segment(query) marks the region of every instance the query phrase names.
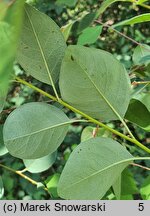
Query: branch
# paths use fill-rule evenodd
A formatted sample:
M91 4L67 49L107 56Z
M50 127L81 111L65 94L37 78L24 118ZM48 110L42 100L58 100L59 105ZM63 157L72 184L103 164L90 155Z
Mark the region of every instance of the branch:
M124 139L129 141L133 143L148 153L150 153L150 149L145 146L137 140L134 138L130 138L130 137L123 134L113 129L99 121L93 118L81 111L73 107L62 100L61 99L57 99L57 98L42 90L29 83L24 80L20 79L21 78L16 77L16 80L20 82L20 83L25 85L37 91L47 97L59 103L69 109L76 113L80 114L80 115L89 120L89 122L95 123L95 124L100 126L108 130Z
M17 171L13 169L2 164L0 164L0 168L1 167L14 173L20 176L28 181L34 185L38 186L39 182L36 181L27 176L20 171ZM48 188L46 187L42 188L46 191L48 191Z
M134 163L130 163L130 165L136 166L146 170L150 171L150 168L144 166Z
M111 26L107 24L102 22L99 20L95 20L95 22L104 26L108 28L109 29L113 30L114 31L118 34L129 40L133 42L134 44L139 45L145 49L147 49L149 52L150 50L143 46L144 45L136 41L130 37L121 32L117 30Z

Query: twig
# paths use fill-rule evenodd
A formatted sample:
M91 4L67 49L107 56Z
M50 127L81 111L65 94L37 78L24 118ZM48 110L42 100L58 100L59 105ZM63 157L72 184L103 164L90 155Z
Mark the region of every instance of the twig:
M134 163L130 163L130 165L139 167L146 170L150 171L150 168L144 166Z
M130 138L130 137L125 135L114 129L113 129L105 124L91 117L85 113L79 110L67 103L61 99L58 100L57 98L42 90L35 86L30 83L26 82L26 81L21 79L18 77L15 78L21 83L24 84L33 89L37 91L47 97L55 101L56 101L74 112L79 114L85 118L88 119L89 122L95 123L95 124L100 126L106 129L107 130L108 130L124 139L125 139L133 143L148 153L150 153L150 149L145 146L137 140L134 138Z
M0 168L1 167L14 173L20 176L28 181L34 185L38 186L39 182L38 182L34 180L22 173L22 171L17 171L13 169L2 164L0 164ZM46 191L48 191L48 188L46 187L42 188Z
M131 41L135 44L137 45L144 46L142 44L136 41L123 33L119 31L107 24L102 22L99 20L95 20L95 22L104 26L108 28L109 29L113 30L114 31L125 38ZM144 48L146 49L145 46Z
M141 84L150 84L150 81L134 81L133 80L132 85L136 85L134 86Z

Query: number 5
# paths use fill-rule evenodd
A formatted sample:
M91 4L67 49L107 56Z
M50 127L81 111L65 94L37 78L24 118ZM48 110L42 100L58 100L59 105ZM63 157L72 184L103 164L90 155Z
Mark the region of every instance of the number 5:
M144 203L139 203L139 208L138 209L139 211L143 211L144 209Z

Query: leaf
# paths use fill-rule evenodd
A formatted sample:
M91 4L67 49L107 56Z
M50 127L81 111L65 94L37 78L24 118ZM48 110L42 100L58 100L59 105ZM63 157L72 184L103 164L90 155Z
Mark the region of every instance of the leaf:
M98 18L110 5L116 2L130 2L130 0L104 0L101 5L100 9L96 11L98 12L97 13L96 18Z
M147 44L142 44L142 46L138 45L134 50L133 57L133 61L135 65L138 65L144 63L142 62L141 62L143 58L150 54L150 46L146 45Z
M117 200L120 200L121 198L121 174L112 186L113 188L113 190Z
M134 200L133 196L131 195L122 195L121 198L121 200Z
M122 177L121 188L121 195L123 196L132 195L138 193L139 191L138 189L135 181L133 175L129 169L125 169L122 173Z
M68 199L90 200L101 199L110 187L113 185L129 162L133 160L132 156L125 148L115 141L109 138L93 138L81 143L72 153L69 158L61 175L58 186L58 193L61 198Z
M32 160L26 160L28 159L23 160L25 166L27 170L28 171L32 173L39 173L45 171L51 167L55 161L56 160L57 152L55 152L53 153L38 159Z
M7 152L8 154L8 151L4 144L3 137L3 131L2 133L3 129L3 127L4 126L0 125L0 156L2 156L6 154Z
M7 6L6 2L1 1L0 4L0 21L4 19L2 18L4 18L7 11Z
M11 43L15 41L12 40L12 31L11 27L8 23L2 22L0 22L0 42L1 40L0 47L0 57L1 61L0 76L0 112L2 111L5 103L5 99L7 94L8 84L9 78L10 80L10 75L12 71L14 56L14 49L11 44ZM6 74L6 68L8 72ZM12 50L11 48L12 46ZM5 56L4 54L5 52Z
M65 5L69 7L74 7L76 5L77 1L78 0L57 0L56 3L58 5Z
M95 19L95 17L96 13L94 12L90 13L89 13L85 15L80 19L82 20L79 20L77 27L75 26L77 29L77 33L80 33L85 29L90 26L90 25Z
M0 42L1 40L0 47L0 59L1 63L0 72L0 112L1 112L4 106L5 100L7 94L9 82L10 79L13 71L13 63L15 59L15 57L18 41L20 34L20 32L22 21L23 12L24 0L22 1L17 0L14 4L10 6L4 14L2 12L1 16L2 14L1 20L3 17L4 21L0 21Z
M140 191L141 195L144 200L150 200L150 174L144 181L141 187Z
M8 149L9 153L16 157L23 159L35 159L43 157L49 154L54 152L59 146L65 137L69 127L70 121L66 115L60 110L54 106L39 102L32 102L21 106L12 112L8 117L5 122L3 132L4 139L4 143ZM14 126L15 123L15 128Z
M147 56L142 57L140 61L141 64L150 64L150 55L145 55Z
M18 62L22 66L24 70L35 78L45 83L49 84L53 86L58 80L61 62L66 48L66 44L63 36L59 28L56 24L51 18L32 7L27 4L25 6L25 15L23 28L22 33L21 40L17 55Z
M111 135L111 133L104 128L97 128L89 126L88 126L84 128L81 135L81 142L85 141L89 139L93 138L93 134L96 130L96 137L110 137Z
M144 22L149 22L150 20L150 13L145 13L147 14L142 14L131 18L118 23L112 26L114 28L119 27L117 26L128 25L132 25Z
M98 118L102 120L110 120L121 119L124 115L127 109L129 102L130 98L130 94L129 79L126 71L122 64L117 60L109 53L105 51L93 48L81 47L83 46L70 46L67 48L65 56L62 64L59 83L61 95L64 101L65 101L74 107L91 116L91 117Z
M2 198L4 194L4 190L3 183L1 176L0 177L0 200Z
M148 1L149 0L137 0L135 3L139 5Z
M146 107L149 111L150 113L150 93L149 92L147 93L142 93L135 96L133 97L136 99L142 102Z
M149 131L150 131L150 113L149 111L144 104L140 101L136 99L131 99L128 109L125 116L126 119L136 124L144 129L144 130Z
M75 22L72 22L66 25L61 27L61 31L65 39L65 41L67 41L69 37L72 27Z
M83 31L81 35L79 36L77 44L82 45L88 44L92 44L95 43L102 31L102 26L95 26L93 27L89 27L84 30Z
M60 174L59 173L55 173L54 175L48 177L45 182L49 192L51 196L55 197L53 198L58 198L57 188L60 176Z

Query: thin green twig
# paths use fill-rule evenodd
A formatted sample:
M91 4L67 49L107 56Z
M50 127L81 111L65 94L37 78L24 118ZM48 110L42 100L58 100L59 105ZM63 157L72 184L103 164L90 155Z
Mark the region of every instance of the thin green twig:
M28 181L33 184L33 185L38 186L39 182L36 181L27 176L20 171L17 171L9 167L2 164L0 164L0 168L1 167L16 174L20 176ZM48 188L44 187L43 189L46 191L48 191Z

